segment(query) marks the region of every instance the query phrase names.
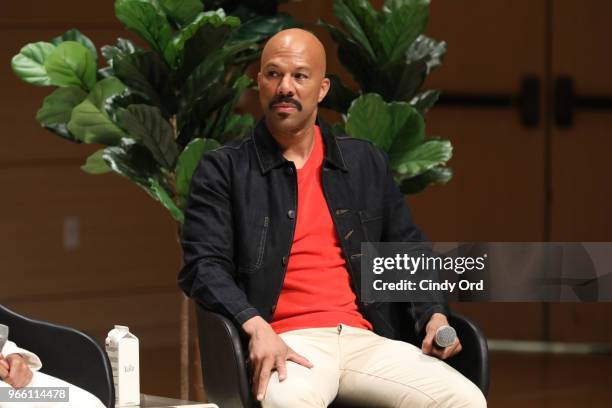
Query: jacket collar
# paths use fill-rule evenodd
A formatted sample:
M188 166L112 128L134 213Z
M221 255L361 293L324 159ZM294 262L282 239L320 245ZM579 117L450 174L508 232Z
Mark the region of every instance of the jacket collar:
M279 146L276 141L267 128L263 118L258 122L251 135L262 173L265 174L271 169L289 162L283 156ZM341 151L336 139L328 125L320 119L317 114L316 123L320 128L325 147L325 154L324 161L344 171L348 171Z

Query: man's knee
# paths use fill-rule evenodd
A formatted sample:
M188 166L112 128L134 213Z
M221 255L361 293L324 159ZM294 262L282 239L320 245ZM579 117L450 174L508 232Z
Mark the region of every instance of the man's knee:
M465 377L462 381L454 382L448 386L447 392L439 400L439 407L450 408L487 408L487 403L485 397L479 388Z
M269 385L262 403L262 408L309 407L326 407L327 405L324 397L318 391L314 385L304 382L295 381L290 384L286 379L284 382Z

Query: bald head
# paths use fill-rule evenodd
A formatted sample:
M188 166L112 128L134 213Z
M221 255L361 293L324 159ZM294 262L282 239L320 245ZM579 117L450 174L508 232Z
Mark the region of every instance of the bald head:
M315 35L305 30L297 28L293 28L280 31L269 39L264 48L261 57L261 66L263 67L270 59L278 56L296 54L301 55L304 61L310 65L313 71L317 72L321 77L325 77L326 67L326 53L323 45Z
M257 77L259 88L259 99L270 131L287 132L298 134L300 129L312 131L317 115L318 104L326 95L330 86L330 80L325 77L326 67L326 56L324 48L320 41L310 32L300 29L288 29L280 32L269 39L264 48L261 58L261 67Z

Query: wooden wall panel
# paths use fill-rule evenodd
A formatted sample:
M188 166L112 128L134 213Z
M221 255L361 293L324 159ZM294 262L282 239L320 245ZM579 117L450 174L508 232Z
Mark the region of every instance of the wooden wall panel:
M174 285L180 264L180 249L177 242L177 226L163 207L127 180L113 174L94 176L84 173L75 165L43 168L32 167L0 170L0 182L9 193L0 203L0 225L2 225L0 254L8 279L13 288L7 293L8 284L2 291L2 296L17 297L117 290L121 288L155 287ZM72 232L63 230L77 221L78 246L74 247L70 241Z
M81 27L101 25L119 26L114 14L114 1L110 0L98 1L60 0L49 2L34 0L20 0L18 1L3 1L0 17L0 26L9 27L29 25L33 30L40 26L61 25L67 24Z
M178 343L178 323L177 316L179 311L181 295L171 285L164 288L127 292L111 293L95 296L72 296L68 294L63 298L50 299L32 297L28 300L16 300L2 304L21 314L32 318L70 326L83 331L94 337L103 344L109 330L113 328L115 324L126 325L139 339L141 349L152 349L171 346Z
M541 163L544 153L543 136L541 130L524 130L518 122L516 112L505 110L489 110L446 108L437 107L426 115L427 135L434 136L440 135L451 140L454 148L453 157L448 163L455 173L449 184L431 186L425 191L408 198L416 222L432 241L536 241L543 239L544 199L544 176Z
M441 67L432 74L428 83L430 87L442 89L447 91L488 92L509 92L516 93L522 76L528 73L542 75L545 68L545 42L546 0L464 0L462 1L431 1L430 18L427 33L434 38L448 42L448 52Z

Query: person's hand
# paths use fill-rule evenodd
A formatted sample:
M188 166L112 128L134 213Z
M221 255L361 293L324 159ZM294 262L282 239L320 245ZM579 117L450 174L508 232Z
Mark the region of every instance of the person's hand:
M19 354L11 354L4 358L0 358L0 378L5 382L15 388L22 388L29 384L32 379L33 374L23 357Z
M422 350L424 354L432 355L443 360L453 356L461 351L462 347L458 337L455 340L453 344L445 348L441 348L435 345L435 335L438 328L449 324L445 315L440 313L434 313L430 319L426 326L426 334L422 344Z
M8 377L9 371L9 367L8 363L2 354L0 354L0 380L4 381L5 378Z
M313 364L307 359L294 351L277 335L269 324L259 315L250 319L243 324L243 328L250 337L249 346L249 358L251 363L253 376L252 384L254 393L259 401L263 400L271 373L275 369L278 371L279 381L283 381L287 377L286 364L286 359L302 365L308 368L312 368Z

